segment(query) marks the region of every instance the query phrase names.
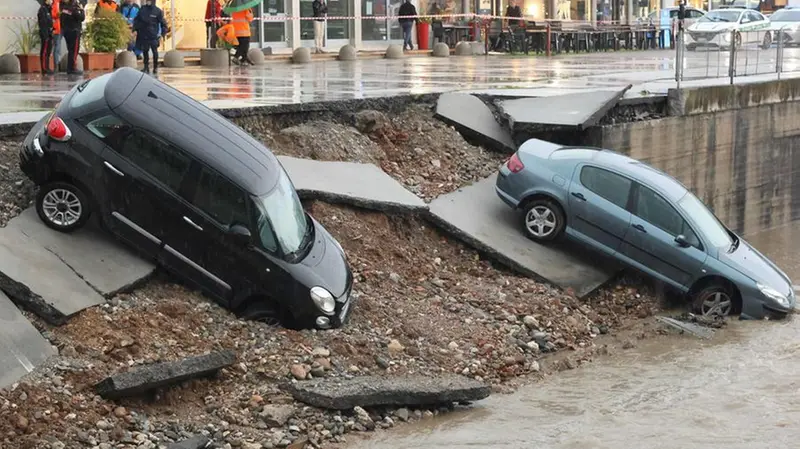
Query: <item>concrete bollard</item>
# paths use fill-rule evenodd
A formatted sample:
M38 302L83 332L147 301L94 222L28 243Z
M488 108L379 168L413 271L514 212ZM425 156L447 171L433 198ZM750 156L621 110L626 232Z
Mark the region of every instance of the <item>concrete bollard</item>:
M136 57L134 53L129 51L125 51L118 53L115 59L115 67L118 68L128 67L131 68L137 68L137 61Z
M169 68L181 68L185 67L185 63L184 56L180 51L176 50L170 50L165 53L163 60L163 66Z
M388 59L400 59L405 56L403 50L401 46L396 44L393 44L388 46L386 50L385 57Z
M462 41L457 43L455 47L455 52L454 52L456 56L472 56L473 52L472 47L469 42Z
M264 64L265 58L264 54L261 49L255 48L251 48L247 54L248 60L254 65L259 66Z
M485 44L481 42L470 42L470 45L472 50L472 54L475 55L481 55L485 54Z
M13 54L8 53L0 56L0 74L17 74L21 73L21 68L19 59Z
M448 45L442 42L437 42L433 47L432 56L437 57L450 57L450 49Z
M266 46L268 47L264 47L262 50L263 55L266 56L273 55L273 50L271 46Z
M352 61L357 59L357 53L355 47L348 44L341 47L339 51L338 58L341 61Z
M201 66L221 68L222 67L228 67L230 64L230 52L226 49L200 49L201 61Z
M311 62L311 53L309 48L305 47L299 47L293 51L292 62L295 63L302 64Z

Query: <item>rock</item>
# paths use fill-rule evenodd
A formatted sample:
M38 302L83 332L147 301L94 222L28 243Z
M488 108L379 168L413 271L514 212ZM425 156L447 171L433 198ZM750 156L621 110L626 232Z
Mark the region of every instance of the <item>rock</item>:
M311 356L315 358L325 357L329 357L331 353L329 352L331 351L323 347L317 347L312 350Z
M163 66L167 68L185 68L185 61L184 56L182 52L177 50L169 50L164 54L163 59Z
M19 59L13 54L8 53L0 56L0 74L18 74L21 72L21 68Z
M394 282L400 282L401 280L401 279L400 275L394 272L391 272L389 275L390 280L391 280Z
M435 415L429 410L425 410L422 415L423 419L429 419L433 417Z
M114 428L114 425L109 422L106 420L101 420L96 423L96 427L101 430L109 430Z
M321 366L317 364L316 364L311 367L310 373L313 377L317 378L322 377L325 375L325 369Z
M314 361L314 363L321 367L325 370L327 371L331 370L332 367L330 359L326 358L319 358Z
M431 160L431 165L432 165L436 168L441 168L441 161L438 159L435 159Z
M265 53L261 50L257 48L252 48L248 50L247 57L252 64L256 66L262 66L265 62Z
M390 353L398 353L402 352L405 348L404 347L398 340L394 339L393 339L388 343L387 348Z
M291 365L290 371L292 375L295 379L300 380L306 379L308 372L306 368L302 365L298 364Z
M455 56L473 56L473 51L472 47L469 42L461 41L456 44L454 52Z
M134 53L129 51L123 51L116 55L115 62L115 67L118 68L127 67L132 68L136 68L138 64L136 57Z
M102 397L112 399L140 394L144 392L182 382L190 379L208 376L215 373L221 369L231 365L236 361L236 354L232 351L226 350L201 356L191 357L176 361L141 366L126 372L113 375L96 384L95 389Z
M356 49L351 45L347 44L343 46L339 49L338 59L341 61L352 61L357 59L357 53Z
M450 49L448 45L442 42L437 42L439 43L434 44L432 52L432 57L450 57Z
M304 437L302 437L292 442L285 447L288 449L304 449L308 442L309 442L308 438Z
M400 408L395 411L394 414L397 418L404 422L408 421L409 415L409 410L406 408Z
M383 369L385 369L389 368L390 364L387 360L380 356L376 355L375 357L375 361L378 366Z
M29 423L28 419L23 416L18 416L15 423L15 427L20 430L24 431L28 428L29 424Z
M451 350L456 350L458 349L458 345L455 341L451 341L448 345L448 348Z
M535 317L531 316L526 316L523 318L523 322L528 329L535 330L541 327L538 321Z
M311 62L311 53L309 48L305 47L299 47L293 51L292 60L293 63L302 64Z
M534 340L530 341L526 344L527 348L533 352L536 353L540 352L540 347L538 342Z
M354 127L360 132L364 134L369 134L378 131L387 127L390 125L389 119L381 112L373 110L364 110L357 112L354 116Z
M203 449L209 446L210 442L208 438L202 435L198 435L193 437L179 442L173 443L167 446L167 449Z
M445 374L434 378L421 376L390 377L380 376L361 376L350 379L334 378L321 379L299 382L289 386L290 392L295 399L316 407L343 410L360 406L364 407L381 406L415 406L468 401L472 402L488 397L491 392L490 387L481 382L456 375Z
M386 59L400 59L405 57L404 52L401 46L396 44L392 44L387 47L385 55Z
M537 362L539 361L533 361L530 366L531 371L535 372L539 372L540 370L540 364Z
M359 406L354 406L353 410L355 414L357 423L369 428L370 424L374 427L374 423L372 419L366 410Z

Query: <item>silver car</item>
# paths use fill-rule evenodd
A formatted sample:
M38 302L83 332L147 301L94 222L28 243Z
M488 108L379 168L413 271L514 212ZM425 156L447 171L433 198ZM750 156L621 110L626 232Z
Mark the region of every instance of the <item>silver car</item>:
M505 203L522 212L521 230L534 241L545 243L566 235L674 287L687 295L696 311L705 315L726 315L740 313L743 318L761 318L765 316L782 316L793 310L796 300L792 282L776 265L723 225L701 201L678 181L653 167L612 151L590 148L565 147L532 138L524 143L514 155L500 167L496 183L496 193Z
M795 46L800 45L800 8L794 7L787 7L777 11L770 16L771 28L776 41L781 40L784 45L789 46Z

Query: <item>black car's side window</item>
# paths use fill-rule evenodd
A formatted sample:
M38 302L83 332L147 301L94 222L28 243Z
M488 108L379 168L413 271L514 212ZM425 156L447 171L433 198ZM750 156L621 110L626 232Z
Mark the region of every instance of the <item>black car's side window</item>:
M183 152L171 145L145 133L137 129L133 129L123 137L123 141L117 144L108 142L111 147L121 155L146 172L164 184L174 192L178 193L183 179L190 165L191 160Z
M624 209L627 205L632 181L627 178L606 170L591 166L585 166L581 169L580 178L581 184L594 193L616 205Z
M691 245L699 248L701 246L698 238L686 222L675 209L662 197L653 190L643 186L639 185L635 197L635 215L641 218L656 227L673 236L683 235Z
M113 148L117 149L124 140L124 137L133 129L115 115L106 115L86 123L87 129L96 136L104 141L108 145Z
M191 201L194 205L219 223L225 226L236 224L244 225L249 228L250 221L248 217L245 192L220 174L205 166L201 166L194 196Z

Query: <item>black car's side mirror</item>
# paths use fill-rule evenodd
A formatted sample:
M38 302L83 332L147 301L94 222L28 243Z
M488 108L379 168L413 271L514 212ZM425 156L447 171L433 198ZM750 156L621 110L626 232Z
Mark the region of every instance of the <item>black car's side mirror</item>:
M675 239L675 241L679 246L684 248L689 247L692 245L689 243L684 235L678 235Z
M230 227L228 232L236 242L242 245L247 245L251 240L251 233L249 229L239 224L235 224Z

